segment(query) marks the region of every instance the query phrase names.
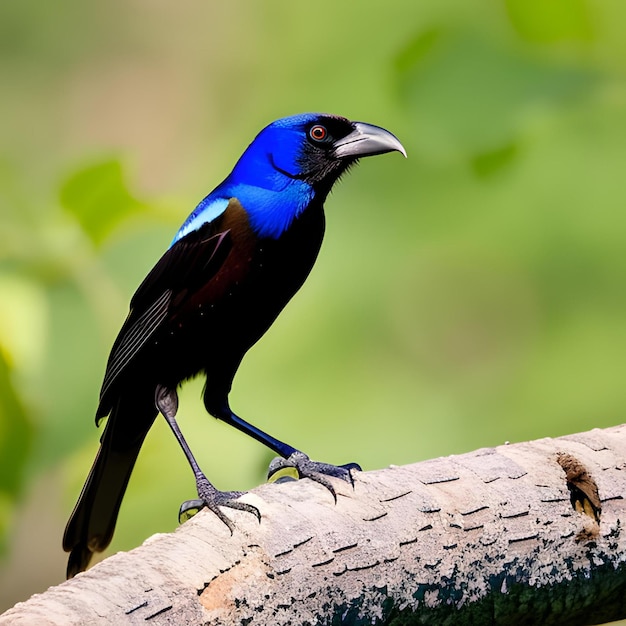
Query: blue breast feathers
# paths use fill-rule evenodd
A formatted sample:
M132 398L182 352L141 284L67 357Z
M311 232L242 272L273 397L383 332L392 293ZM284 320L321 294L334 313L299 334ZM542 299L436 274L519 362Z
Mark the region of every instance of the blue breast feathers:
M258 237L277 239L289 228L293 221L310 203L313 198L313 189L301 181L291 180L289 185L279 191L269 188L241 184L232 186L230 195L237 198L247 213L250 225L252 229Z

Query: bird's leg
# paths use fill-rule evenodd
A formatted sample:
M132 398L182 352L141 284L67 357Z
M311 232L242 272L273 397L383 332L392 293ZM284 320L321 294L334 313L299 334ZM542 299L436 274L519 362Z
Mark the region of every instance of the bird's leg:
M270 465L267 478L272 479L279 472L289 469L296 469L299 478L308 478L322 485L330 491L336 502L336 492L327 477L339 478L353 484L351 470L362 470L357 463L351 463L339 466L313 461L304 453L289 445L276 439L234 414L227 403L223 403L220 410L215 411L215 405L211 403L205 390L205 404L210 413L267 446L283 458L275 458Z
M228 408L224 413L224 417L219 417L225 422L257 440L278 454L282 457L287 458L295 454L303 454L295 448L275 438L247 422L235 414Z
M179 427L175 418L178 408L178 396L175 390L158 384L155 394L155 404L160 413L164 416L180 445L194 473L199 500L187 501L182 504L178 518L185 518L190 510L205 507L209 508L233 533L233 525L231 520L220 510L219 506L250 512L260 520L260 511L255 507L236 499L244 493L236 491L222 492L212 485L200 468Z

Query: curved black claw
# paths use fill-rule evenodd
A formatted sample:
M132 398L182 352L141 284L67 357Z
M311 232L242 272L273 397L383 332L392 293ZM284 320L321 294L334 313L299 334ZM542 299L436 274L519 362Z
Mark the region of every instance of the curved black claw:
M199 499L189 500L182 503L179 512L179 523L186 521L192 517L203 508L207 508L213 512L228 528L232 534L234 530L234 524L224 513L220 507L226 507L251 513L261 522L261 514L257 507L237 499L245 492L231 491L226 492L217 490L209 481L200 479L197 484Z
M355 463L350 463L338 466L321 462L313 461L304 453L296 451L287 458L277 457L271 461L268 471L268 480L278 482L295 478L294 473L297 473L297 478L308 478L325 487L333 496L336 503L337 499L335 490L331 483L326 477L340 478L354 486L352 470L361 471L361 467Z

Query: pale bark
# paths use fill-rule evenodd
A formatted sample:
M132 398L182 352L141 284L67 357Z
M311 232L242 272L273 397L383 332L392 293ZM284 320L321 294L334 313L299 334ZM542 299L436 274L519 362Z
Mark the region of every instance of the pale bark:
M593 624L626 616L626 425L559 438L509 445L384 470L356 474L354 487L336 480L337 504L326 489L307 480L262 486L243 497L263 513L260 525L251 514L226 510L237 528L233 534L211 513L202 512L171 534L153 536L137 549L112 556L88 571L20 604L0 616L0 625L183 624L474 624Z

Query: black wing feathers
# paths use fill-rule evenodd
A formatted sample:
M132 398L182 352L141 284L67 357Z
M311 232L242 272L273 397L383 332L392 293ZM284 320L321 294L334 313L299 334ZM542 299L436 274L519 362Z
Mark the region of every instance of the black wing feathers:
M221 267L232 247L232 243L229 230L212 235L209 228L205 227L186 236L174 244L160 259L138 288L131 301L130 312L114 344L109 358L101 392L101 409L96 417L102 417L108 413L111 407L103 401L114 382L145 344L151 339L171 313L172 306L179 304L210 280Z

